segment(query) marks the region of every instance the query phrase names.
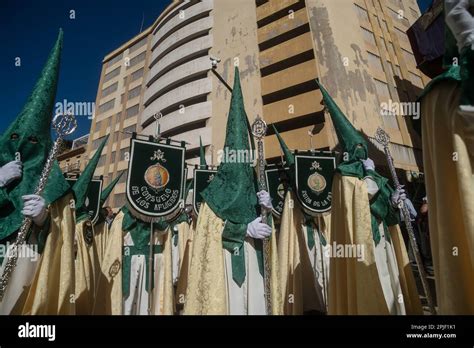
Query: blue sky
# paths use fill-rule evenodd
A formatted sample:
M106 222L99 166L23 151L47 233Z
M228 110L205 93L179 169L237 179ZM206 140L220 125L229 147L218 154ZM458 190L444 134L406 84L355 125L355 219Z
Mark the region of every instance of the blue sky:
M0 134L4 131L20 111L36 81L50 50L55 42L60 26L64 31L64 41L57 101L67 100L73 102L95 102L102 60L105 55L140 32L141 22L144 14L144 28L152 24L160 13L171 1L166 0L32 0L0 0L0 79L3 83L0 92L0 102L2 112L0 118ZM90 120L83 116L79 118L79 127L73 135L74 139L89 132ZM15 67L15 57L21 57L21 67ZM70 10L75 10L75 19L70 19Z

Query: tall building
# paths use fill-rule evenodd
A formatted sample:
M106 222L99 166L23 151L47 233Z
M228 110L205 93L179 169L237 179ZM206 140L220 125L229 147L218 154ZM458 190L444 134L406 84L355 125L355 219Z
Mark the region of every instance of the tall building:
M140 132L139 115L143 109L143 98L145 87L145 77L150 56L149 43L149 28L130 40L109 54L104 58L97 95L95 113L92 120L87 154L91 158L106 135L109 135L109 139L97 166L96 175L103 175L105 186L122 172L127 170L129 145L130 139L133 132ZM125 203L125 183L126 175L123 174L108 202L109 206L120 207Z
M208 163L217 164L218 151L223 147L228 109L231 95L224 83L232 86L234 66L239 66L246 109L250 121L260 114L270 126L274 123L291 149L310 149L310 133L313 147L320 149L333 149L338 143L329 117L325 115L315 80L319 78L355 126L371 139L379 125L391 135L391 150L398 169L420 171L420 145L406 117L382 108L402 102L414 101L428 79L418 70L405 31L420 16L416 0L212 0L192 1L174 0L150 27L109 54L104 59L88 151L90 157L105 135L110 134L109 142L99 163L97 175L103 174L106 182L127 168L127 156L131 132L150 135L155 133L156 125L155 116L159 114L161 135L188 142L186 157L188 164L198 164L199 138L202 138ZM273 162L280 157L279 147L270 127L265 140L266 158ZM125 201L125 176L123 176L108 204L119 208ZM211 58L221 59L216 69L212 69ZM379 152L375 157L376 163L385 164Z

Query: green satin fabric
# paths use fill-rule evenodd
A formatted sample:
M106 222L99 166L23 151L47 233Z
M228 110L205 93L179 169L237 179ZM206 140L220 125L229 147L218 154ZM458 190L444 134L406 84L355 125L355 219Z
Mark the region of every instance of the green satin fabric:
M20 153L23 166L22 178L1 189L0 200L0 242L17 231L20 227L24 218L21 212L23 205L22 195L33 194L37 186L51 148L53 144L51 137L51 118L53 113L58 79L60 56L62 45L62 32L61 30L58 39L49 56L46 64L30 96L22 110L15 120L0 138L0 167L16 159L16 154ZM48 179L43 195L48 205L52 203L70 191L70 186L64 178L56 160ZM33 136L37 138L38 143L32 143L29 138ZM13 133L18 135L18 139L10 139Z
M105 138L97 149L93 156L78 179L74 184L72 188L75 198L75 202L76 222L79 222L89 217L89 215L85 204L92 179L96 168L108 138L108 135Z
M146 260L145 264L145 268L147 268L150 245L149 247L151 228L151 223L141 221L132 215L126 207L122 207L122 211L124 215L122 223L122 230L130 233L134 246L123 246L123 256L122 287L124 298L127 298L129 294L130 280L131 258L134 255L144 255ZM159 222L161 223L153 223L155 229L164 230L169 226L165 223ZM162 245L153 245L154 254L162 252ZM146 277L147 291L148 289L148 271L146 271Z
M245 255L244 243L247 232L247 224L235 224L227 220L222 235L223 248L231 253L231 259L232 277L235 283L241 288L246 276ZM259 272L262 276L264 275L263 258L263 244L262 240L254 239L254 246L257 256ZM268 223L270 227L274 224L270 213L268 216Z
M218 217L225 221L230 221L235 224L247 224L255 219L257 215L256 209L257 205L256 189L255 186L256 180L254 172L249 162L240 161L231 162L224 159L220 165L215 177L209 185L201 194L204 200ZM224 149L231 151L240 151L240 153L246 153L250 158L249 134L247 128L247 116L244 107L244 103L240 83L238 70L236 67L235 72L234 84L229 112Z
M123 297L126 298L130 295L130 284L131 262L132 256L137 255L143 255L145 260L145 265L146 287L147 292L149 288L149 273L148 271L149 245L141 246L123 246L123 260L122 281L122 285ZM162 253L163 249L162 245L153 245L153 254L158 254ZM152 280L152 288L154 287L153 278Z
M304 213L304 221L306 229L307 237L307 243L309 250L312 250L314 248L315 244L314 233L313 222L313 218L310 216Z

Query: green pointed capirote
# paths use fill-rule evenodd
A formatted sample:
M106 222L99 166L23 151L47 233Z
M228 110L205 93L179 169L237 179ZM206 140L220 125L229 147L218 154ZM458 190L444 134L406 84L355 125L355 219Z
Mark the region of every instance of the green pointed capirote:
M205 151L203 146L202 145L202 140L200 136L200 166L203 167L207 166L205 155Z
M322 94L325 105L331 117L338 139L343 151L347 153L349 157L349 161L353 160L366 159L368 154L368 147L366 141L355 127L351 123L340 109L336 103L318 80L316 80Z
M317 81L323 96L324 102L331 116L338 138L343 150L349 156L348 160L340 163L336 170L343 176L354 176L360 179L369 176L376 181L379 190L375 198L371 199L370 206L373 238L376 244L380 241L380 235L378 227L379 221L383 221L385 226L391 226L398 223L398 214L392 206L390 199L393 190L389 185L387 179L379 174L374 170L365 170L361 160L368 158L368 150L367 143L360 133L351 124L322 85Z
M108 134L102 142L87 165L77 181L74 184L72 188L75 196L76 222L78 222L82 220L88 216L88 212L85 207L85 203L92 179L103 150L108 139Z
M281 148L283 152L287 167L288 166L293 166L295 162L293 153L290 151L286 144L274 125L272 125L275 133L279 142Z
M53 143L51 136L51 125L57 88L63 37L62 29L60 30L57 40L41 73L39 78L23 108L17 117L0 138L0 167L19 158L22 162L23 166L22 178L11 183L6 187L0 189L0 241L6 238L19 229L23 220L21 212L23 205L22 196L34 193ZM43 196L48 204L53 202L60 198L70 190L70 186L65 179L56 161L51 171Z
M100 205L102 208L105 203L110 194L113 190L115 186L120 179L124 172L123 171L104 189L101 193L100 201Z
M244 107L244 103L242 94L238 69L235 67L234 83L229 112L226 130L226 137L224 147L224 155L215 177L209 185L201 194L205 202L207 203L217 216L224 220L228 220L234 223L246 224L254 220L257 214L256 211L257 201L253 169L251 166L252 158L249 143L249 135L247 127L247 116Z

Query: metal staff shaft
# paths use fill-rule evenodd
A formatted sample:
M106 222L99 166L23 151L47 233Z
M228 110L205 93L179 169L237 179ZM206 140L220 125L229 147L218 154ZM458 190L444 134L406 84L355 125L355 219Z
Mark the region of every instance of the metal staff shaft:
M259 189L267 191L265 176L265 161L263 143L263 137L265 136L267 128L266 124L258 115L257 117L252 125L252 133L255 137L257 141L258 159L258 179ZM266 308L267 316L272 314L271 280L271 250L270 241L268 238L263 240L263 251L264 273L264 285ZM261 222L267 224L267 217L268 211L262 207L261 214Z
M436 314L436 310L432 298L428 282L420 253L412 225L410 219L410 214L404 200L402 200L400 209L401 209L403 220L409 236L409 240L413 251L423 288L431 314ZM388 134L382 129L378 128L376 132L375 139L383 146L392 178L396 187L400 188L401 186L398 178L396 172L392 157L388 146L390 138Z
M151 226L150 233L149 249L148 268L148 314L151 315L152 313L153 303L152 305L153 299L153 278L154 252L154 225L152 221L150 225Z
M64 137L74 132L77 126L77 122L73 115L68 114L66 115L56 115L52 122L52 127L57 131L58 136L54 143L52 148L49 153L45 166L42 171L40 178L34 193L36 195L42 195L47 183L49 175L60 150ZM7 256L7 262L0 280L0 301L2 300L8 286L9 281L18 261L18 248L25 243L27 234L31 227L33 221L29 218L25 217L16 238L15 242L11 245L11 249Z
M317 217L318 223L318 229L316 230L316 234L317 232L319 236L319 244L320 250L321 264L322 270L323 286L324 298L324 302L326 309L326 314L328 311L328 303L326 281L325 267L324 260L324 254L321 240L322 234L321 216L318 213ZM314 264L316 269L316 255L315 260ZM315 251L315 256L316 254L316 249Z

